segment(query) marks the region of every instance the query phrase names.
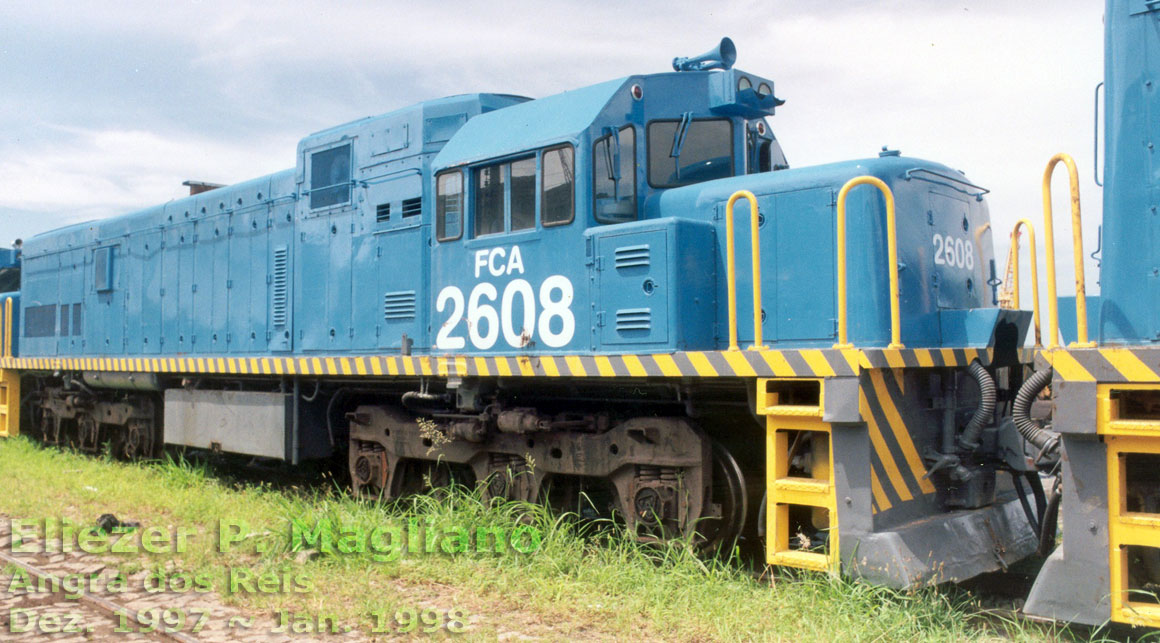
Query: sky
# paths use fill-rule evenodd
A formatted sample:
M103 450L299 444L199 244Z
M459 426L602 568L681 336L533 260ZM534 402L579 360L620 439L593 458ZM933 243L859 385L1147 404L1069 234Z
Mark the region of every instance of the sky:
M1093 90L1102 77L1103 3L1096 0L1025 1L961 0L694 2L351 2L296 0L274 3L150 0L143 2L11 2L0 4L0 246L64 224L111 216L184 196L186 179L230 184L293 166L296 141L311 132L436 97L478 91L544 96L630 74L668 71L673 57L700 54L728 34L738 46L737 67L775 80L775 94L787 101L769 121L793 167L873 156L884 146L957 168L988 189L998 266L1005 262L1013 222L1027 216L1036 226L1040 265L1044 261L1040 186L1044 164L1056 151L1070 152L1079 164L1086 255L1095 250L1102 195L1093 178ZM1056 220L1060 295L1073 293L1064 172L1056 172ZM1088 293L1098 292L1095 262L1088 260Z

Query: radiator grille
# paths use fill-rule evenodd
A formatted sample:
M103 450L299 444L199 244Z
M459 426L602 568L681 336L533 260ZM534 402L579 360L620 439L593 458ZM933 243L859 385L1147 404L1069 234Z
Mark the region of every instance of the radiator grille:
M395 320L414 319L416 312L416 293L413 291L401 291L386 293L384 296L384 317L388 320Z
M288 311L288 250L286 246L275 248L273 256L272 297L272 322L275 327L283 327L287 325Z
M615 314L617 331L651 331L651 308L618 309Z
M620 269L634 267L648 267L650 264L650 247L647 243L642 245L626 246L615 249L614 263L616 268Z
M405 218L420 215L422 210L422 198L405 199L402 203L402 216Z

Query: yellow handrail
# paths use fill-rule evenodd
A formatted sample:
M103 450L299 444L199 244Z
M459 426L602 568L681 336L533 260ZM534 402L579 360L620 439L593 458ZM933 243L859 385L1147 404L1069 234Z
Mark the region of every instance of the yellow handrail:
M744 197L750 204L753 287L754 343L750 350L764 349L761 319L761 289L759 235L759 211L755 195L747 190L739 190L731 195L726 206L727 286L728 290L729 326L730 337L729 350L739 350L737 334L736 301L735 251L734 242L734 217L733 212L735 201Z
M12 347L13 319L13 299L9 298L5 300L5 309L2 328L4 332L2 351L0 351L0 356L7 357L12 357L13 353Z
M1029 235L1033 304L1033 318L1036 348L1041 347L1041 332L1035 239L1033 225L1027 218L1018 220L1011 234L1012 246L1013 288L1013 304L1015 309L1020 309L1020 282L1019 259L1019 229L1022 225Z
M872 176L860 176L849 180L840 190L837 203L838 293L838 341L833 348L852 348L853 346L848 340L847 315L846 214L845 205L847 194L851 189L860 185L872 185L882 192L886 202L891 316L891 341L887 348L896 349L904 348L900 338L900 306L895 209L894 197L890 188L881 180Z
M1073 250L1075 266L1077 330L1077 347L1094 347L1096 342L1089 342L1088 337L1084 275L1078 170L1072 157L1064 153L1058 153L1050 159L1044 171L1042 189L1045 224L1045 243L1047 255L1049 317L1050 322L1048 348L1058 347L1058 304L1056 286L1051 185L1054 169L1059 162L1063 161L1068 168L1073 236Z

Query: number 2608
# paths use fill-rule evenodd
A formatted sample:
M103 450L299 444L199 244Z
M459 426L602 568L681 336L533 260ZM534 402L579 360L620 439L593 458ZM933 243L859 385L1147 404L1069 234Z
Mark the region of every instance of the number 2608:
M973 270L975 265L974 249L971 243L960 238L956 239L948 235L935 234L932 239L932 243L936 248L934 252L934 260L936 265L947 265L958 268Z

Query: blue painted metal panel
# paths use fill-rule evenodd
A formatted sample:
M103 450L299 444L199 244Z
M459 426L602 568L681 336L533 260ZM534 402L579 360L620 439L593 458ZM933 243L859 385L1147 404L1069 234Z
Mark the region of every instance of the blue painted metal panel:
M190 338L191 352L212 353L215 349L212 338L216 313L214 309L214 263L216 258L214 251L213 220L207 218L195 222L192 244L193 256L193 279L190 292L191 298L190 314L193 315L193 330Z
M1103 342L1160 342L1160 218L1156 214L1160 203L1160 167L1154 142L1160 140L1160 95L1157 90L1156 62L1160 57L1160 16L1151 3L1140 1L1109 0L1106 7L1105 102L1105 177L1103 195L1103 243L1099 337Z
M649 221L646 229L640 230L641 225L613 226L627 229L594 237L596 244L596 304L600 346L668 344L670 335L669 301L677 285L670 282L671 256L669 250L667 229Z
M1075 296L1058 297L1059 329L1063 344L1069 344L1078 340L1078 334ZM1102 296L1088 296L1086 302L1089 333L1089 340L1091 337L1091 330L1098 327Z
M254 290L264 284L263 275L266 262L265 225L265 205L253 204L242 208L235 212L231 220L229 281L229 333L227 339L229 352L253 353L258 349L258 330L253 321L255 305L264 302L264 291L256 299ZM260 343L265 344L264 335Z
M160 338L161 352L165 354L174 354L180 350L181 323L180 306L182 272L179 261L182 244L181 218L182 211L170 203L166 208L166 220L178 222L166 225L163 234L163 246L160 263L161 281L159 292L161 315L161 329ZM177 218L173 218L175 210Z
M160 296L164 275L162 271L163 267L161 259L164 251L162 247L163 235L159 228L142 233L138 238L141 242L137 249L142 259L142 289L136 294L136 305L140 306L142 319L140 353L147 355L157 355L161 350L162 301Z
M588 128L618 90L624 86L626 79L618 79L524 103L479 116L468 121L444 147L434 161L436 168L498 157L520 151L528 150L564 140Z
M84 261L85 250L81 249L71 249L60 254L61 270L61 280L59 288L60 298L60 308L58 312L58 353L67 355L78 354L84 350L82 334L83 327L83 314L77 314L84 297L85 288ZM77 326L76 321L82 322Z
M580 230L574 225L506 234L491 235L452 245L442 244L434 265L432 282L438 287L432 311L436 350L440 352L456 351L455 344L472 353L563 352L591 349L594 330L587 307L573 305L577 301L587 301L589 294L588 263ZM505 298L509 302L508 315L503 314Z
M377 300L361 303L375 314L375 326L379 328L377 340L379 349L401 349L404 334L411 342L414 349L428 346L424 313L428 299L425 287L427 270L425 266L414 273L417 264L421 266L426 263L415 261L425 253L427 228L414 227L398 228L376 235L376 267L377 287L372 292L378 296Z
M295 236L294 217L296 198L294 191L294 170L271 176L270 191L269 250L268 262L264 273L268 281L267 297L263 302L266 313L267 338L269 350L275 352L291 351L294 346L294 240Z
M115 355L123 355L126 351L125 319L126 313L126 276L122 265L126 255L122 243L114 243L101 247L111 247L113 271L111 291L94 292L93 297L95 301L91 309L94 314L91 318L91 323L87 325L87 338L100 354ZM123 240L124 236L118 228L112 227L112 231L118 240Z
M19 254L15 249L7 248L0 248L0 269L11 267L18 265Z
M125 345L127 354L144 354L143 328L146 302L143 294L145 265L144 237L147 233L141 232L125 238L120 260L115 267L121 274L120 287L124 289L125 319Z
M966 230L959 200L931 203L930 192L951 193L960 187L952 181L925 179L910 170L927 168L954 177L954 169L901 156L831 164L720 180L667 191L647 204L647 216L682 216L714 222L718 230L719 300L718 319L722 328L717 347L727 346L724 262L725 253L724 202L738 189L754 191L767 219L775 216L779 224L761 227L763 278L764 340L787 346L829 346L836 338L833 309L824 301L836 299L836 280L821 278L833 266L833 224L807 225L780 222L781 217L796 218L803 205L786 196L799 191L822 190L813 196L824 202L825 190L835 194L846 181L860 175L875 175L891 187L896 200L899 256L900 301L903 342L911 346L942 346L938 322L939 309L983 307L990 303L984 299L987 266L993 257L986 203L973 197L966 200ZM851 341L860 346L885 346L890 336L886 219L882 197L871 187L851 191L848 200L848 315ZM743 342L753 338L748 205L740 201L736 207L737 299L739 336ZM937 262L933 255L935 235L952 238L954 270L961 274L940 299L934 287ZM806 208L807 216L832 221L837 201ZM814 296L783 305L776 300L781 292L812 292ZM783 258L776 254L782 243L820 249L818 254L791 251ZM814 335L829 325L828 337L801 338L803 325ZM775 325L768 314L772 307L786 324ZM790 237L780 242L776 232L784 224ZM778 282L782 273L797 276L784 283ZM779 199L791 199L782 206Z
M177 227L178 233L177 260L178 266L178 285L177 296L179 315L177 343L174 350L175 354L187 354L197 350L195 342L198 326L197 316L206 313L196 308L195 292L196 276L194 268L196 254L194 240L196 233L196 226L193 221L179 223Z
M591 303L596 311L595 325L597 337L594 348L603 352L622 352L626 350L660 351L702 348L713 344L717 328L715 322L715 282L717 275L713 226L709 223L677 218L667 218L597 227L586 232L596 252L592 267L595 279Z
M836 315L836 297L832 295L836 278L834 192L833 188L813 188L774 195L764 215L765 226L774 225L772 251L763 251L763 282L775 287L764 292L766 320L763 332L773 332L778 341L831 340L834 335Z
M229 269L230 256L227 232L230 223L228 213L211 218L212 231L207 228L207 235L213 233L208 242L210 250L212 272L201 275L208 283L212 305L212 318L208 329L210 342L211 352L220 353L227 351L229 308L228 292L231 285Z
M359 351L368 351L377 348L382 326L379 305L378 278L379 246L377 238L373 233L373 224L368 228L364 219L365 210L360 209L355 231L350 240L351 246L349 262L351 266L351 314L350 323L353 333L351 340L351 349Z
M296 259L294 263L294 298L296 346L303 351L318 351L327 350L329 346L329 311L322 308L321 304L329 302L327 269L329 265L330 249L330 232L328 223L323 217L296 221L297 235L294 252Z
M1002 322L1014 324L1017 328L1018 345L1022 346L1022 342L1031 319L1031 311L1025 311L995 308L975 308L970 309L940 310L940 325L945 344L949 346L984 347L990 345L997 326Z
M268 345L267 306L272 279L267 275L270 261L270 237L273 224L271 207L269 203L255 196L260 193L264 196L270 193L268 181L263 181L256 189L253 205L244 213L243 234L248 240L249 253L236 262L239 272L234 276L236 289L243 292L240 298L242 302L238 309L241 321L235 324L236 331L235 350L251 354L263 352Z
M345 351L350 349L354 331L352 323L352 214L350 210L344 210L328 216L330 228L328 265L326 263L327 295L326 305L329 316L327 351Z

